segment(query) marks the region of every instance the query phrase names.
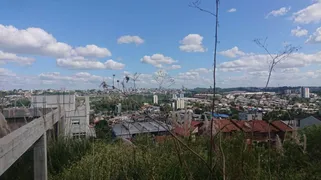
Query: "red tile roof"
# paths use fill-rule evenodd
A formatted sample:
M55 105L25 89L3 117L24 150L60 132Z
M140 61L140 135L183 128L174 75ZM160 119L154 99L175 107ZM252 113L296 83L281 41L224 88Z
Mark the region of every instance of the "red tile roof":
M241 128L242 128L243 131L248 132L252 131L255 132L268 132L269 130L272 131L280 131L273 126L271 126L269 127L268 123L262 120L253 120L249 121L236 121L237 125Z
M283 122L281 121L273 121L271 124L278 129L280 129L280 130L285 132L288 131L292 131L293 129L289 126Z
M184 125L178 126L177 125L174 129L174 132L178 135L185 136L189 136L190 134L190 132L194 131L197 127L201 125L204 122L196 121L191 121L191 125L190 129L185 130L184 127Z
M213 121L214 126L217 131L226 132L238 131L240 130L232 121L234 120L225 120L227 119L217 120L216 119L214 120Z

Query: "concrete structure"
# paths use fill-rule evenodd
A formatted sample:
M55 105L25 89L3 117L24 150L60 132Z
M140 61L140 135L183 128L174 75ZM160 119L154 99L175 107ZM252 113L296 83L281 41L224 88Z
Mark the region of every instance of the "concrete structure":
M176 100L177 99L177 95L176 94L172 94L172 99Z
M31 107L38 108L56 108L60 106L65 110L65 122L64 127L65 125L64 131L65 129L64 135L66 136L83 137L87 137L93 134L89 126L89 120L90 104L88 96L84 97L83 96L77 97L73 94L66 94L68 93L60 94L54 95L38 95L32 96L31 101Z
M310 95L309 88L306 88L302 87L301 90L301 97L304 98L310 98Z
M64 93L63 94L51 95L36 95L32 96L31 101L31 107L34 108L56 108L60 106L61 105L66 111L70 111L75 110L76 106L76 97L74 94L70 94Z
M158 96L157 95L153 95L153 102L154 104L158 104Z
M1 175L30 148L33 148L34 154L34 180L47 180L47 131L52 129L56 129L59 133L64 131L64 122L65 111L60 106L58 108L50 112L43 116L36 119L14 131L0 139L0 175Z
M243 113L239 113L239 120L262 120L263 116L262 113L253 113L241 112Z
M179 98L184 98L184 93L180 93L182 94L179 94Z
M80 105L78 105L74 111L67 112L66 115L66 119L68 130L67 132L66 130L66 135L74 137L87 137L91 135L92 133L90 128L89 127L89 118L90 110L89 101L89 97L87 96L85 97L77 97L77 100L83 100Z

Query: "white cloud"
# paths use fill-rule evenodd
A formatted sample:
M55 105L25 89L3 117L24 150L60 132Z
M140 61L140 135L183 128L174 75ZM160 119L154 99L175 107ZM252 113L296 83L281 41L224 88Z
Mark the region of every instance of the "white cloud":
M0 24L0 49L5 50L9 52L16 53L36 55L54 57L58 58L76 56L77 53L73 47L63 42L59 42L55 39L53 35L40 28L36 28L32 27L25 29L18 29L13 26L5 26ZM77 51L84 55L88 55L98 57L102 57L102 55L108 55L111 53L107 49L98 47L94 45L90 45L83 48L78 49Z
M300 27L298 25L296 29L292 29L291 32L292 35L297 37L306 36L308 34L308 30L304 29L303 29Z
M1 51L0 52L0 64L4 64L12 62L16 63L20 65L31 65L35 60L36 59L25 57L17 56L16 54L8 53Z
M66 76L62 75L58 72L48 72L46 73L42 73L38 76L40 80L41 80L45 83L48 84L48 81L50 84L61 83L65 83L66 81L70 83L73 83L74 81L91 83L95 83L103 81L103 77L95 75L93 75L87 72L80 72L70 76Z
M307 40L306 43L312 43L310 44L317 43L321 43L321 27L320 27L311 35L310 36Z
M117 41L118 44L126 44L135 43L136 45L143 44L144 42L144 41L141 37L137 36L124 35L126 36L121 36Z
M182 67L179 65L172 65L167 68L169 70L173 70L180 69Z
M293 14L293 18L294 22L298 23L307 24L314 22L315 23L319 23L321 20L321 10L320 12L321 6L321 0L318 0L313 4Z
M186 52L205 52L206 50L202 44L203 37L198 34L189 34L180 41L181 46L179 46L180 50Z
M236 60L222 63L218 66L220 71L226 72L229 71L234 71L238 72L243 71L259 71L266 70L269 66L268 62L271 60L268 54L252 54L250 55L244 56ZM311 64L321 64L321 51L314 54L294 53L287 58L280 62L276 67L278 69L289 68L293 68L304 67Z
M112 60L108 60L104 63L103 63L99 61L86 59L83 57L73 57L71 58L63 58L57 59L57 65L63 67L71 69L102 69L119 70L123 69L125 66L126 65Z
M266 15L266 19L267 18L270 16L274 16L274 17L286 15L285 14L290 11L291 7L283 7L277 10L274 10L270 12Z
M197 72L193 71L187 71L189 72L180 73L179 72L178 77L179 79L188 80L197 80L200 76L201 75Z
M9 70L8 69L0 68L0 77L5 76L16 76L16 74Z
M198 69L193 69L189 71L194 71L200 73L208 73L212 71L212 70L204 68L196 68Z
M85 47L77 47L75 50L77 54L77 55L87 57L98 57L102 58L103 57L110 56L112 55L110 51L106 48L101 48L95 45L88 45Z
M229 58L234 58L238 56L244 56L245 54L244 52L240 51L238 47L236 47L236 46L228 50L219 52L219 54L220 54L224 56L231 57Z
M281 72L284 73L297 73L301 71L297 68L284 68L286 69L282 69Z
M113 60L107 60L104 64L106 69L115 70L120 70L124 68L125 66L125 64L117 62Z
M176 62L178 62L170 57L167 57L162 54L155 54L151 56L144 56L140 61L144 63L150 64L156 67L161 68L163 67L163 64L172 64Z
M236 9L234 8L232 8L227 11L228 12L233 13L231 12L236 12Z

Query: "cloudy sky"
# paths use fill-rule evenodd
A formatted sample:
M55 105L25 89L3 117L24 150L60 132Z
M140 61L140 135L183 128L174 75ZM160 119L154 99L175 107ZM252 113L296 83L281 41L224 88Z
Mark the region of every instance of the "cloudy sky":
M117 79L122 78L125 74L142 73L137 83L139 87L158 87L153 77L158 70L165 71L176 80L174 87L210 87L212 79L214 33L214 17L187 6L193 0L168 0L158 1L142 0L138 1L122 0L19 0L0 0L0 89L21 88L25 89L52 88L81 89L98 88L100 82L104 80L111 84L111 78L114 73ZM267 47L273 56L289 44L301 47L300 50L281 62L276 68L271 79L271 86L299 85L308 86L319 86L321 81L321 0L245 0L241 1L231 0L221 0L219 19L219 36L217 68L217 83L219 87L256 86L263 86L266 81L269 57L263 49L259 47L252 41L257 38L267 39ZM201 7L210 10L215 7L213 0L202 0Z

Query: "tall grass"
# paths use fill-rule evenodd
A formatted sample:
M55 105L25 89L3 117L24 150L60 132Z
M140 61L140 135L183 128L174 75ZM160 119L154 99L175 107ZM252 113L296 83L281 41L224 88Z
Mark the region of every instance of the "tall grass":
M47 148L48 150L48 170L49 174L56 174L61 172L64 168L69 166L73 163L80 160L87 152L91 150L93 143L91 143L89 139L73 139L61 137L59 137L57 141L53 141L49 143Z
M93 151L88 153L79 161L66 168L62 172L51 177L52 180L71 180L130 179L140 179L144 180L157 179L165 179L163 180L178 179L208 179L210 174L209 171L203 163L189 151L185 149L172 139L167 140L163 143L155 144L150 136L137 137L134 142L135 146L131 146L120 142L106 144L102 142L93 143ZM212 172L214 179L223 179L223 167L225 167L224 176L228 179L244 179L248 180L255 179L289 179L293 180L312 179L321 179L321 163L320 159L314 159L310 157L309 153L304 153L301 146L291 141L284 142L283 153L274 150L269 154L266 148L262 147L253 147L249 149L241 134L231 138L222 139L221 148L218 143L215 143L215 147L213 162L214 167ZM208 149L208 138L204 137L200 137L193 141L185 140L186 144L203 157L207 159ZM222 149L224 152L224 162L222 153ZM219 138L214 141L219 142ZM175 150L179 147L179 151ZM270 167L270 172L267 168ZM269 156L271 157L269 162Z

